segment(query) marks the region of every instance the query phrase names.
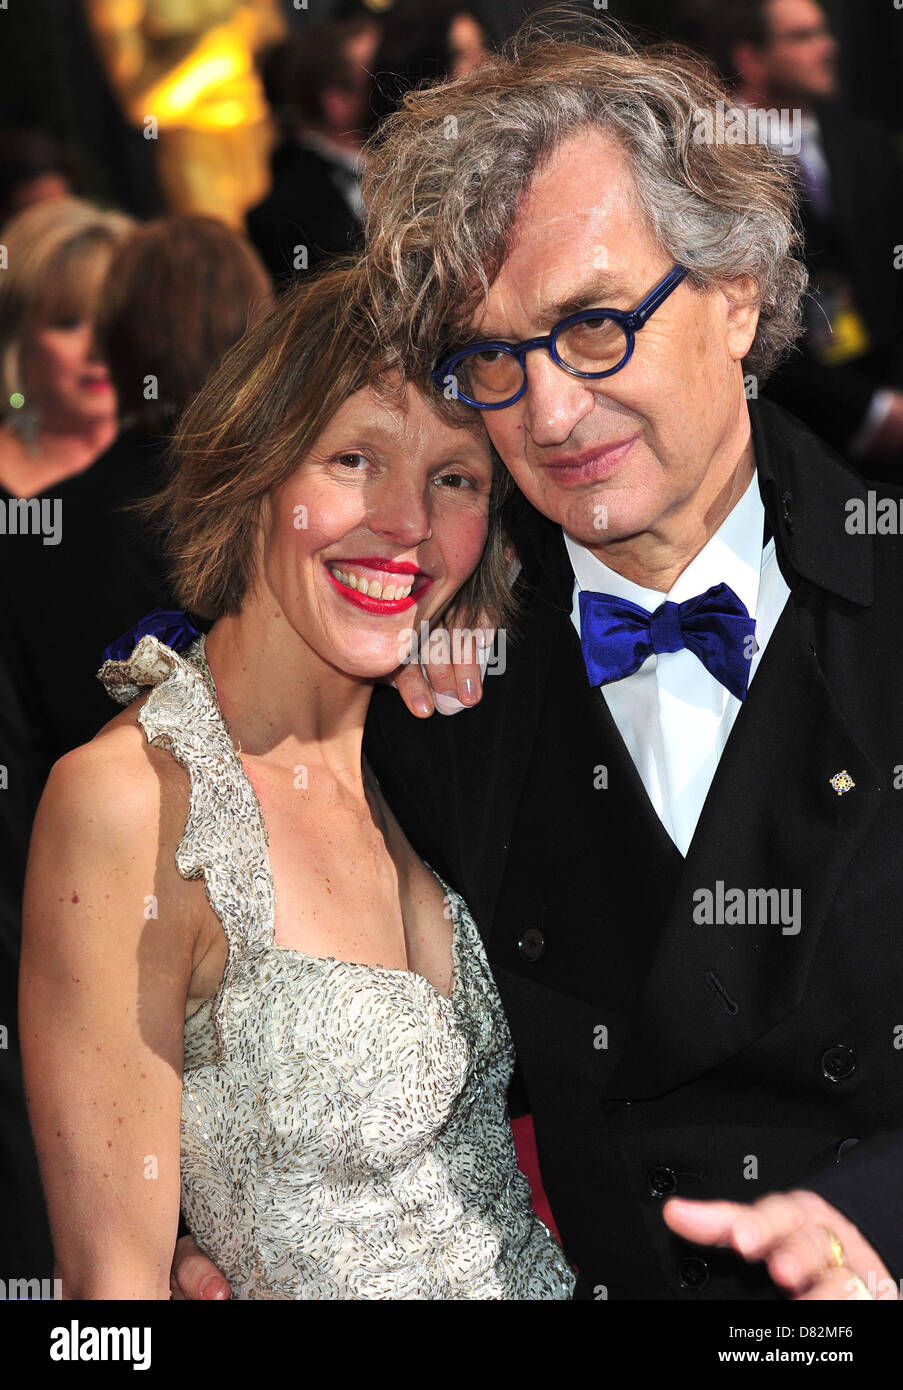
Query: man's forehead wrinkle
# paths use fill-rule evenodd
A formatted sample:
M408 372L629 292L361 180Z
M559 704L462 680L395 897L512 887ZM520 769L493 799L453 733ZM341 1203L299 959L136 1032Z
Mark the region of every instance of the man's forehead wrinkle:
M599 178L590 189L579 187L561 146L531 181L515 217L508 256L470 320L468 340L495 339L506 341L544 331L569 313L589 307L630 309L638 288L628 271L634 258L628 253L623 267L608 262L619 260L618 248L634 245L644 223L625 152L603 136L605 147L596 166ZM512 300L512 286L524 287L516 296L516 305Z
M517 296L518 317L536 326L554 322L579 308L598 308L613 307L612 300L631 296L632 290L627 278L612 271L590 268L584 276L576 272L566 281L556 276L550 284L551 269L539 271L529 288L528 303L522 293ZM490 307L484 306L485 317L475 317L472 329L481 337L487 339L505 339L511 337L511 311L512 299L510 292L502 302Z
M493 337L504 336L498 331L499 323L505 319L511 320L513 315L528 313L528 309L524 302L524 293L519 280L499 286L499 280L504 274L505 267L490 288L489 296L484 299L471 320L471 329L481 337ZM492 326L489 333L484 326L488 323Z

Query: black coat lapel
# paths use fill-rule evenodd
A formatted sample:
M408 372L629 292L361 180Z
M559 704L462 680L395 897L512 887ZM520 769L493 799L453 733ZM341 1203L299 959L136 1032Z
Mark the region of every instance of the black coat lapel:
M589 685L579 639L571 618L575 578L560 528L539 515L519 493L509 506L507 521L524 561L523 587L530 604L544 611L544 630L540 646L545 655L546 705L570 732L570 739L585 759L604 750L609 796L596 800L603 810L608 827L613 820L627 831L631 845L640 840L646 845L649 862L669 862L671 873L681 856L653 807L601 690ZM551 735L547 723L543 734Z
M525 567L520 587L530 619L530 632L524 636L521 652L529 652L537 670L540 716L535 725L535 741L511 832L506 878L501 900L491 902L501 945L513 941L519 914L536 923L543 914L567 935L568 951L547 959L546 970L552 987L572 988L574 953L579 945L587 966L581 984L588 997L633 997L673 895L684 861L655 811L601 691L589 685L579 640L571 618L574 578L560 529L528 509L521 514L528 527L512 526ZM524 675L511 683L518 692L525 687Z

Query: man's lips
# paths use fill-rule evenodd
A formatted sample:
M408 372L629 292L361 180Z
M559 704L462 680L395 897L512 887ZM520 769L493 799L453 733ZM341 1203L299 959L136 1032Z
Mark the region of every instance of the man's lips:
M600 481L609 476L621 462L637 439L641 438L641 431L633 435L606 445L590 448L577 455L547 460L542 465L559 485L575 485Z
M349 602L369 613L388 614L401 613L415 605L418 599L433 583L433 579L412 562L390 561L380 557L369 557L365 559L341 559L328 561L325 566L327 575L334 588Z

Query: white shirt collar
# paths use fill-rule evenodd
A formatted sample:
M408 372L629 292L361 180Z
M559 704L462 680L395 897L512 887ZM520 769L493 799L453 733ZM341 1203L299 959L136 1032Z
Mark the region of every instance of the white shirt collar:
M564 532L565 545L579 588L613 595L632 601L651 613L665 601L682 602L701 594L717 584L726 583L742 601L751 617L755 618L763 559L764 510L755 473L745 492L729 513L718 530L684 570L667 593L637 585L608 567L591 551ZM765 555L774 544L772 539L765 549Z
M331 162L342 166L357 177L359 177L363 162L361 152L334 142L319 132L306 127L297 138L297 143L315 151Z

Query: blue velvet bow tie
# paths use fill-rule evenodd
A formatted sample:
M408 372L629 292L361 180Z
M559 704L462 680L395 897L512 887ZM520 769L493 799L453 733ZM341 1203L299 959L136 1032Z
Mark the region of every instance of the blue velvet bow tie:
M579 597L582 648L590 684L596 686L619 680L637 671L650 654L674 652L686 648L698 658L712 675L742 702L746 697L754 645L755 621L737 595L724 582L685 602L664 602L651 614L633 602L612 595L580 590Z

